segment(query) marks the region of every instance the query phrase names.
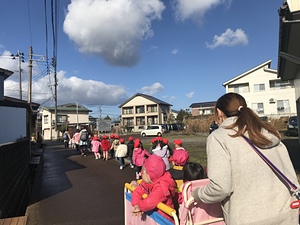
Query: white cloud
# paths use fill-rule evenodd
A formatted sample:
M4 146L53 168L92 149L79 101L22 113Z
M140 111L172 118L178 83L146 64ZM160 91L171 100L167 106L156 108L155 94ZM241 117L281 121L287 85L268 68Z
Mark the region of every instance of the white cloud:
M191 93L187 93L186 96L187 98L191 99L193 97L194 93L195 92L189 92Z
M57 76L58 83L57 90L58 104L74 103L78 100L78 104L87 105L90 107L100 105L113 107L120 104L129 98L128 97L124 87L119 85L107 84L94 80L84 80L75 76L67 77L65 71L58 71ZM46 105L54 105L54 74L47 75L45 71L40 71L39 65L34 62L32 74L32 101L41 104L41 106ZM10 97L19 98L18 62L17 60L13 60L10 56L12 52L4 50L0 56L0 68L4 68L13 72L14 72L11 76L4 81L4 95ZM26 62L21 64L22 68L22 99L27 101L28 95L28 63ZM74 74L78 73L77 70Z
M202 21L203 17L207 11L216 6L222 4L226 5L227 9L230 5L232 0L174 0L173 3L173 8L175 11L175 18L180 21L191 19L197 23L201 23L201 19Z
M73 103L77 101L81 104L90 105L117 105L125 101L128 97L125 90L123 86L108 84L99 81L91 80L83 80L77 77L73 76L69 78L65 77L66 73L65 71L59 71L57 74L57 78L58 82L57 89L58 104ZM47 104L53 105L54 87L53 75L49 76L44 76L32 84L32 101L38 103L45 103L51 101ZM7 79L4 84L5 86L5 95L18 98L18 82L10 79ZM23 100L27 99L27 89L24 91ZM28 86L26 82L23 87L23 89Z
M174 49L170 52L174 55L175 55L180 51L178 49Z
M158 47L158 46L151 45L149 49L148 48L149 51L153 50L153 51L159 48Z
M215 35L213 41L213 43L211 44L206 43L206 44L208 48L213 49L219 46L230 46L243 45L247 45L248 43L248 38L246 33L241 29L236 29L236 31L234 31L228 28L226 31L219 36Z
M171 96L169 99L170 102L174 102L176 99L176 97L175 96Z
M64 31L69 37L73 41L77 44L80 52L88 54L100 55L108 64L129 67L135 65L139 60L139 43L143 40L153 36L153 32L151 26L151 21L161 19L161 15L165 8L164 4L159 0L140 0L136 1L128 0L91 1L83 0L72 0L68 7L64 23Z
M144 94L151 95L153 95L159 91L163 90L164 86L161 84L157 82L155 83L150 86L145 86L141 88L138 92L140 92Z

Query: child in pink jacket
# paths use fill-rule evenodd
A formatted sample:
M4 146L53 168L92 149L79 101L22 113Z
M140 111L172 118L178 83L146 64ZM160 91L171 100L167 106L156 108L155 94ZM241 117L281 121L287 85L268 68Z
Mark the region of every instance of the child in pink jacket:
M150 155L143 147L142 142L141 144L140 139L135 139L134 144L133 159L132 157L133 163L136 167L136 179L138 180L140 178L141 174L141 169L143 164L144 164L146 157L149 157Z
M92 148L92 152L94 153L96 161L97 160L101 158L101 156L99 152L99 148L100 150L101 143L98 137L98 135L94 135L94 136L91 142Z
M151 155L145 162L142 168L142 181L140 185L137 184L137 182L132 182L131 185L136 187L132 194L132 201L131 203L134 208L132 214L139 215L144 212L157 209L159 214L160 214L169 220L174 222L172 218L168 215L161 211L156 208L157 204L161 202L174 209L173 200L174 195L175 197L175 189L176 185L174 181L169 172L166 171L166 166L162 158L156 155ZM142 197L143 193L149 195L145 198Z

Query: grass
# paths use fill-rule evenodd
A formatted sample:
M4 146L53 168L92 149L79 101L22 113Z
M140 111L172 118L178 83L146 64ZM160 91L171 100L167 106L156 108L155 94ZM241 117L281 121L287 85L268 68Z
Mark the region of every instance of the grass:
M173 142L176 139L181 139L183 143L183 147L188 151L190 156L190 160L188 161L196 162L200 163L203 167L207 167L206 143L207 137L208 137L208 133L198 133L190 135L184 132L171 132L169 133L165 133L163 137L164 138L168 138L170 147L173 149L175 148ZM132 134L135 140L135 138L139 138L142 142L145 149L150 149L151 143L151 139L154 137L142 137L138 134ZM280 130L281 136L282 134L282 139L293 139L296 137L288 137L284 135L285 131L286 130ZM127 140L126 138L125 136L125 140Z
M208 134L202 133L200 134L188 135L184 133L178 132L173 132L175 133L170 133L164 134L163 138L167 138L169 140L169 144L172 149L176 148L175 147L173 143L174 139L181 139L183 143L183 148L185 148L189 153L190 158L189 161L196 162L200 163L203 167L207 167L206 145L206 141ZM151 143L151 139L154 137L137 137L140 138L142 142L145 149L150 149Z

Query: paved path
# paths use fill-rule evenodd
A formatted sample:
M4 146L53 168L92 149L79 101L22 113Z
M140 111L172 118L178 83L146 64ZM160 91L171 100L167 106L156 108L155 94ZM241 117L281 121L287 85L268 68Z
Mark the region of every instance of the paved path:
M124 183L129 182L135 178L135 170L127 166L121 171L118 164L115 160L104 161L102 160L96 160L92 154L85 157L78 155L74 149L64 149L62 142L46 142L46 147L43 156L43 160L38 168L30 202L27 210L28 220L27 225L80 225L86 224L91 225L97 224L114 225L124 224L123 195Z
M70 149L64 149L63 142L46 142L46 147L43 155L43 159L38 168L30 202L27 210L28 220L27 225L97 225L101 224L110 225L119 225L124 224L123 193L124 183L129 182L135 178L135 170L128 167L120 171L118 163L114 160L107 161L95 160L93 154L83 158L75 152L77 151ZM296 169L300 170L300 147L298 139L285 139L284 142L288 148L293 162Z

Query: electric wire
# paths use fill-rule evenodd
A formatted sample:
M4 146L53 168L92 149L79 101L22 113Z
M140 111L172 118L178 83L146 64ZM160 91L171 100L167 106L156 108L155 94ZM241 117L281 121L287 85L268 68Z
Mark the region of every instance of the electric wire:
M30 13L29 0L27 2L28 9L28 13L29 27L30 41L32 47L32 34L31 29L32 31L31 26L31 20Z

